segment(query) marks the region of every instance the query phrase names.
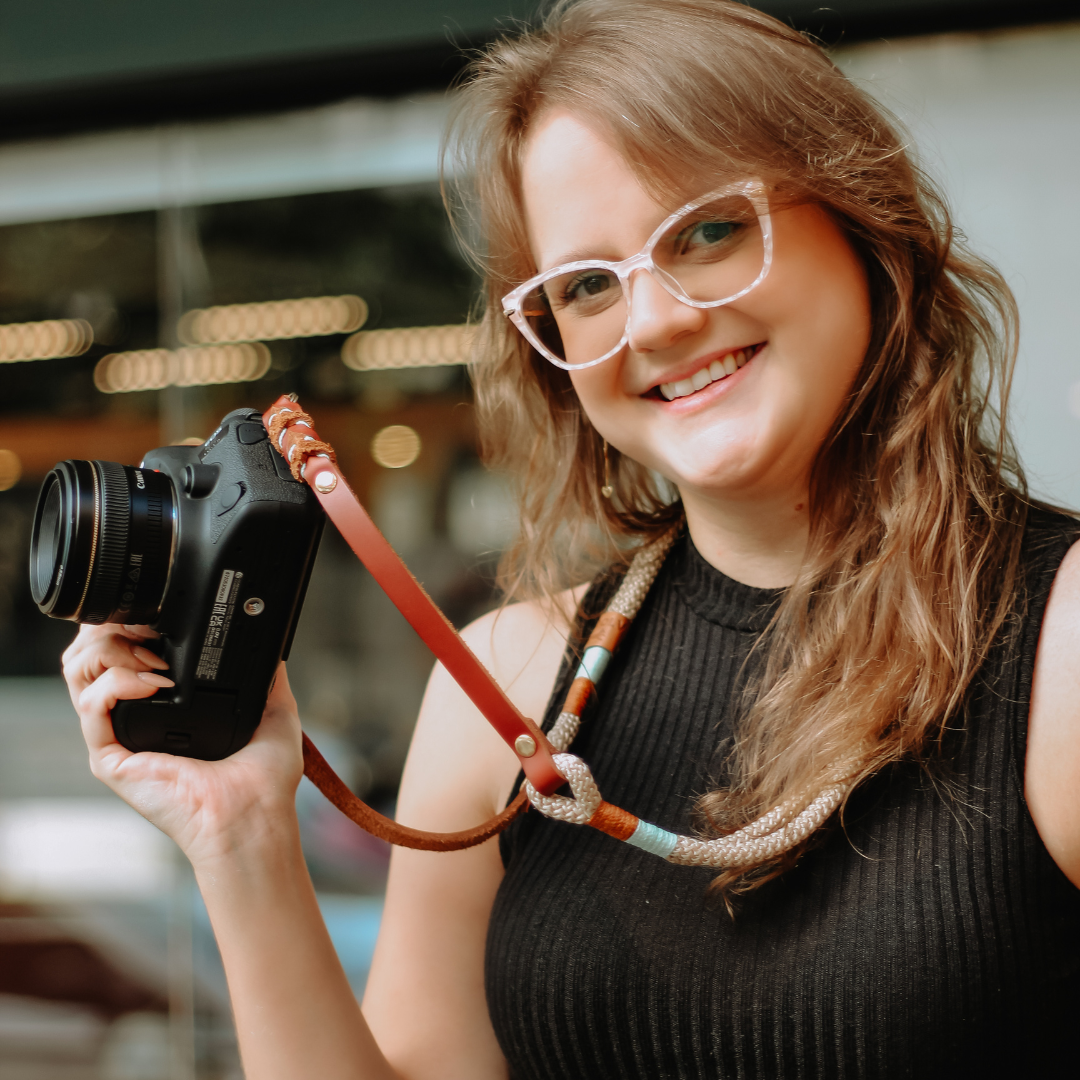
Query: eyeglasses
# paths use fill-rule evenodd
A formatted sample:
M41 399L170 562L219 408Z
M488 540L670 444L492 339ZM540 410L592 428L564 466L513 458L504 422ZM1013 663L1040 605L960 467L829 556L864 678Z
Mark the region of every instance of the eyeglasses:
M743 297L766 278L773 258L772 228L767 195L762 181L750 180L723 188L684 206L660 225L639 253L619 262L585 260L559 265L528 280L503 297L504 312L527 340L548 360L566 371L587 368L603 362L624 348L630 336L630 277L638 270L646 270L672 297L699 310L720 307Z

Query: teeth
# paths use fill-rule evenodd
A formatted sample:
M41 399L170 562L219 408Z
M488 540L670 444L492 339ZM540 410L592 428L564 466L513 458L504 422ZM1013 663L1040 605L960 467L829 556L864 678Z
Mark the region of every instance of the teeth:
M714 382L733 374L749 360L753 352L751 348L731 352L721 360L715 360L706 368L702 368L690 378L670 383L661 384L659 388L662 395L666 400L671 400L689 395Z
M709 372L708 368L702 368L691 377L691 383L695 391L702 389L713 381L712 377Z

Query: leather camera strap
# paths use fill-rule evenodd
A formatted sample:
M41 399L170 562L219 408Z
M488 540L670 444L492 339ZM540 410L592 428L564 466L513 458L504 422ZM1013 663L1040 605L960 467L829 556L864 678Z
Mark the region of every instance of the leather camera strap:
M295 479L308 483L336 528L390 599L480 711L517 755L523 772L537 791L550 795L566 782L552 761L553 748L535 723L522 715L462 639L377 528L338 469L333 448L318 437L311 417L298 408L292 396L281 396L262 417L274 446L283 454ZM393 844L425 850L455 850L481 843L504 828L529 805L523 792L502 813L473 829L452 833L436 833L404 827L373 810L348 789L305 734L303 747L305 774L326 797L361 828Z
M585 762L568 752L560 755L561 772L555 769L551 744L532 722L519 713L380 534L336 467L333 449L319 438L308 415L300 411L291 397L281 397L263 417L272 440L281 449L296 479L308 482L333 522L378 582L486 718L516 752L526 779L522 792L505 811L476 828L457 833L439 834L406 828L377 813L352 794L304 736L305 773L326 797L362 828L396 845L433 850L453 850L479 844L503 829L530 804L547 817L591 827L675 864L727 868L774 857L798 846L827 820L850 794L860 773L860 763L850 761L828 771L823 788L807 801L789 800L734 832L711 839L674 834L604 800ZM593 630L553 735L561 746L568 746L580 721L581 708L641 604L677 531L673 529L667 536L639 549L610 605ZM573 798L553 794L565 782L569 783Z

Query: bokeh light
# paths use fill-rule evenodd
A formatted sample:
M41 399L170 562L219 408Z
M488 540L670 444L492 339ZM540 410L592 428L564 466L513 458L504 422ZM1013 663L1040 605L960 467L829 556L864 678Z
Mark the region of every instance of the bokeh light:
M477 327L466 325L438 326L362 331L349 338L342 349L342 359L347 367L357 371L464 364L468 362Z
M22 474L22 464L17 454L10 449L0 448L0 491L7 491L17 484Z
M178 322L178 336L182 343L189 345L231 343L299 338L352 332L357 330L367 321L368 305L360 296L342 295L244 304L217 306L189 311Z
M8 363L78 356L85 352L93 342L93 330L88 321L81 319L61 319L0 325L0 363Z
M374 437L371 444L372 457L380 466L390 469L404 468L413 463L419 455L421 448L421 440L419 434L411 427L404 425L390 425L380 430Z
M256 380L264 376L270 367L271 355L266 345L256 342L232 345L191 347L176 350L154 349L109 354L99 361L94 371L94 382L98 389L108 394L161 389L171 386L183 387L232 383Z

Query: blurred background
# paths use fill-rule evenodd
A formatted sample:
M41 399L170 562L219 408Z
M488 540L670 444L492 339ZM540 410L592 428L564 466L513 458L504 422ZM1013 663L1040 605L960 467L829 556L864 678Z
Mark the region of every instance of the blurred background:
M206 437L226 411L297 391L379 524L457 626L494 605L493 568L515 525L505 483L479 465L464 353L476 282L454 245L437 192L438 143L464 52L536 15L531 0L306 0L38 0L33 5L0 0L0 1075L7 1080L180 1080L240 1077L223 974L190 874L166 840L89 776L74 715L56 671L74 626L41 617L29 597L26 548L38 483L57 460L73 456L137 463L145 451L166 442ZM902 119L921 163L943 183L964 235L1005 272L1021 303L1023 331L1013 425L1035 492L1080 507L1080 199L1080 4L973 0L764 0L758 6L822 37L842 67ZM289 667L306 729L354 790L388 813L431 658L330 528L326 531ZM381 909L387 850L339 816L306 782L298 795L307 855L333 937L357 992L362 991Z

